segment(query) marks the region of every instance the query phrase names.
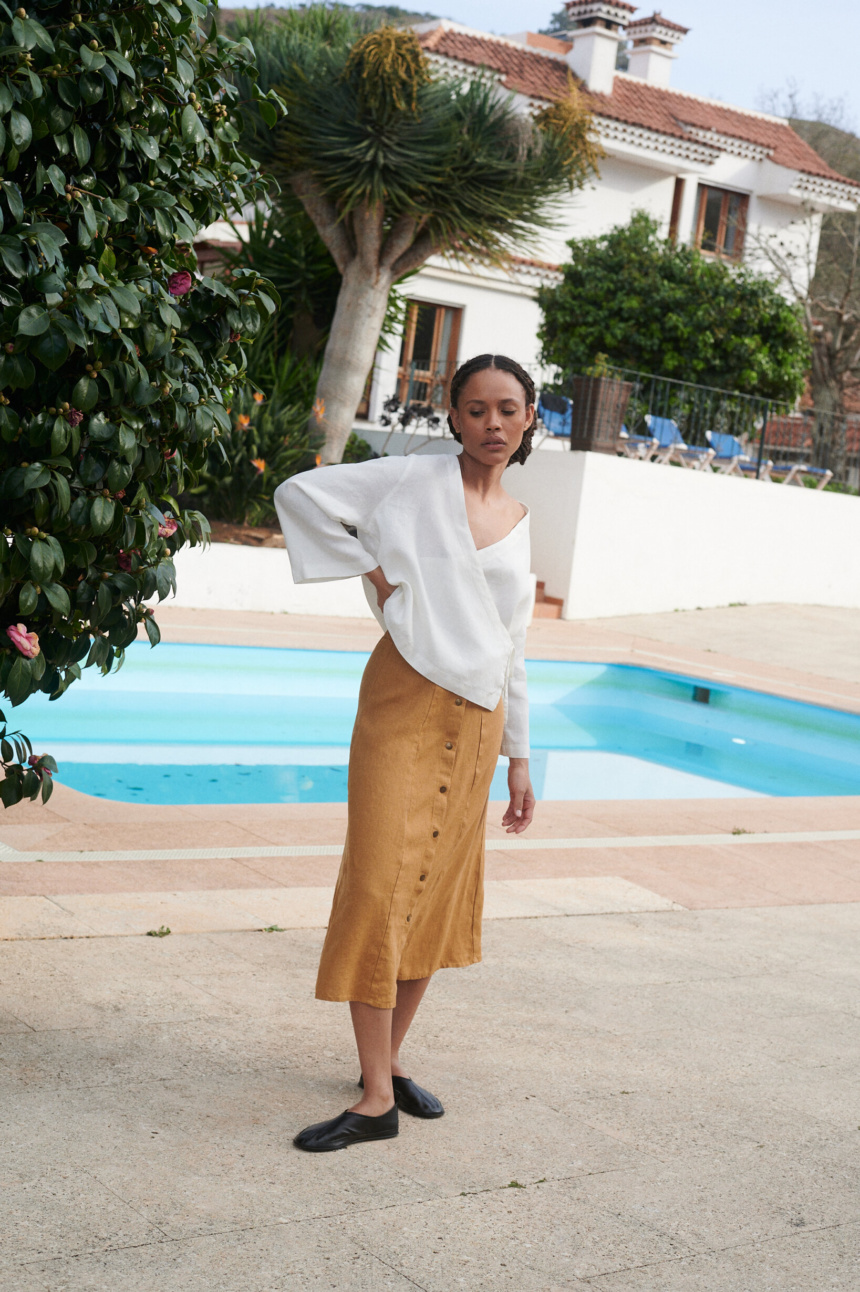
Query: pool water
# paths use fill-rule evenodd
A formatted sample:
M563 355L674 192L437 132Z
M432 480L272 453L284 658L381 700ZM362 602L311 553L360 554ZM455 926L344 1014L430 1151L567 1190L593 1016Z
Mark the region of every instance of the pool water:
M60 763L59 780L90 795L123 801L159 804L193 803L336 802L346 799L348 747L366 653L254 647L163 644L155 650L136 642L120 672L104 679L92 669L56 704L39 695L27 700L22 720L38 752L49 750ZM533 781L538 798L567 800L860 794L860 716L675 674L625 665L542 660L529 662ZM506 798L504 758L492 783L491 798Z

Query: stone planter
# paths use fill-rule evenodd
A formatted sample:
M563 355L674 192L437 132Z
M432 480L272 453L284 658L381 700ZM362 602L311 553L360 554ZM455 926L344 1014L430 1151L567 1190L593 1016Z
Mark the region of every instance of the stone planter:
M633 387L632 383L609 377L575 376L572 381L571 397L572 401L571 449L615 454Z

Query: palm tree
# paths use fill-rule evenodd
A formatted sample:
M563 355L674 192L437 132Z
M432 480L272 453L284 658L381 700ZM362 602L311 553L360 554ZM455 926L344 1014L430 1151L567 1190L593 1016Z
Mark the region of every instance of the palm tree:
M571 79L567 98L527 114L486 75L462 80L434 73L413 31L386 26L363 32L350 13L317 5L251 23L261 90L275 89L286 100L287 114L275 125L250 109L247 140L262 166L298 197L332 255L342 279L316 393L311 429L325 437L322 462L339 462L373 361L392 286L438 252L499 264L534 241L539 230L554 223L556 199L582 184L595 169L599 151L591 136L591 120Z

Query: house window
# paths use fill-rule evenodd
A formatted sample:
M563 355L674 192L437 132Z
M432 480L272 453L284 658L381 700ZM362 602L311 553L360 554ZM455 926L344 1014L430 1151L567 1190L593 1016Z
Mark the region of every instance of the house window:
M450 380L455 368L462 313L461 309L412 300L407 303L406 321L401 348L398 372L398 395L402 402L430 403L439 407L447 405Z
M738 260L742 257L747 212L749 200L748 195L700 184L698 192L698 203L695 244L702 252L726 259Z

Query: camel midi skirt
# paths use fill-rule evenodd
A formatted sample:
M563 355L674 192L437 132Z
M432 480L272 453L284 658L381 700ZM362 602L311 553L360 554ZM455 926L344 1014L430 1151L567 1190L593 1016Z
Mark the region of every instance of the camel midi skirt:
M373 650L362 680L349 760L347 836L317 979L316 998L334 1001L358 1001L380 1008L394 1008L397 981L425 978L441 968L467 966L480 960L485 828L489 792L502 741L504 721L503 701L491 712L431 682L406 663L387 633Z

